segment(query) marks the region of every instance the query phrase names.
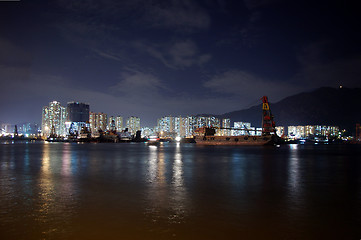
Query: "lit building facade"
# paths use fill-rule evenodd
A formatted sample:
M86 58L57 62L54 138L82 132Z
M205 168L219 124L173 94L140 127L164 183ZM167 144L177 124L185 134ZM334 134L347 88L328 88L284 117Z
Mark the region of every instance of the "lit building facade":
M66 108L61 106L60 103L61 102L53 101L49 103L49 106L44 106L42 110L42 134L44 137L48 137L51 133L52 129L54 129L54 134L61 136L65 136L66 134L65 124L67 117L67 113Z
M107 130L110 131L116 131L116 118L114 116L110 116L108 119Z
M4 136L13 134L14 132L15 125L11 124L10 124L5 123L1 124L1 135Z
M121 132L123 129L123 117L119 116L118 115L115 119L115 123L116 129L117 132Z
M196 130L197 122L197 118L194 116L187 116L184 121L185 129L185 136L188 137L192 137L194 133L195 128Z
M231 134L231 123L230 119L226 118L227 119L222 119L222 128L223 128L221 132L221 135L224 136L230 136Z
M128 132L133 135L135 135L137 131L141 130L140 125L140 118L132 116L127 119L127 123L126 125L128 129Z
M147 137L155 135L155 132L153 128L145 127L141 129L141 133L142 133L141 137Z
M170 137L173 133L174 135L174 118L171 116L168 116L158 119L157 126L157 128L159 132L160 137Z
M166 116L159 119L158 118L156 130L161 137L170 137L172 138L177 136L184 137L192 137L195 131L195 129L205 127L213 127L219 130L221 123L219 119L213 116L207 116L209 117L201 116L197 117L193 116L182 117L180 116L178 117Z
M20 123L22 124L18 124L18 132L20 135L29 136L34 136L38 134L39 132L39 128L38 124L34 123Z
M216 128L220 128L221 126L221 124L220 119L213 116L210 116L206 118L207 126L208 127Z
M288 126L288 136L294 138L298 139L300 138L304 138L305 136L305 126Z
M250 133L249 131L251 127L251 123L245 122L234 122L234 130L232 130L232 136L249 135L250 135Z
M207 118L202 116L198 117L197 118L197 123L196 127L199 128L207 127Z
M105 131L107 127L107 114L103 113L99 113L91 112L90 111L89 116L90 130L92 134L95 134L99 132L100 131Z
M285 135L285 130L284 132L285 128L282 126L277 126L276 128L275 126L277 136L281 137Z
M315 125L307 125L305 126L288 126L288 137L298 139L302 138L317 137L336 137L341 135L340 131L338 126Z

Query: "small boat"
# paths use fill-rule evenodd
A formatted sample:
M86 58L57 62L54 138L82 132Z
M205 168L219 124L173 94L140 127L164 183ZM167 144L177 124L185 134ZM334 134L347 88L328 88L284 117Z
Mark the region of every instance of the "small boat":
M268 99L265 95L262 99L263 104L262 105L263 112L262 125L262 131L261 135L257 135L253 136L252 135L236 136L215 136L215 128L206 127L197 129L195 139L196 143L200 145L272 145L278 142L279 138L276 133L275 127L275 123L273 120L273 116L271 113L269 105ZM240 128L235 130L241 130Z

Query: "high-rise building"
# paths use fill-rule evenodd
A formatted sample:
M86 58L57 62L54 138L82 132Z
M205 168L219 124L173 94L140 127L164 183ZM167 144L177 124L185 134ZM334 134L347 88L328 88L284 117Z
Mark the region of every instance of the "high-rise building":
M140 126L140 118L132 116L127 119L127 125L126 123L128 130L128 132L133 135L135 135L137 131L141 129Z
M155 134L155 132L153 128L145 127L141 129L142 133L141 137L142 136L143 137L147 137L151 136Z
M114 116L110 116L108 119L107 130L110 131L116 131L116 118Z
M114 116L110 116L108 119L108 123L107 130L111 131L115 131L120 132L123 130L123 117L119 116L115 117Z
M297 139L302 138L306 137L305 136L305 126L288 126L288 135L289 137L293 137Z
M100 129L100 131L106 131L107 127L107 114L103 113L98 113L90 112L89 117L90 129L92 134L98 133Z
M55 130L54 134L62 136L66 135L65 123L67 116L66 108L61 106L60 103L61 102L53 101L49 103L49 106L44 106L42 110L42 135L46 137L50 135L52 130Z
M223 127L221 134L221 135L226 136L232 135L231 134L231 129L230 131L231 123L230 119L222 119L222 129Z
M322 137L320 138L336 137L341 135L340 131L338 126L334 126L316 125L307 125L305 126L288 126L288 137L297 138L295 139L304 138L311 138L315 137L317 138Z
M175 137L177 136L186 137L189 131L189 121L188 117L185 118L180 116L178 117L167 116L160 119L158 119L157 126L157 130L160 136L163 137Z
M233 136L246 135L250 135L250 133L249 131L251 127L251 123L247 122L234 122L234 130L232 130L232 134Z
M6 123L2 123L1 126L1 135L6 136L6 135L10 135L12 132L13 134L14 126L13 124Z
M161 137L174 137L178 136L185 137L192 137L196 128L209 127L220 128L220 120L213 116L201 116L197 117L193 116L181 117L182 116L177 117L167 116L162 118L158 119L157 126L156 128Z
M115 119L115 123L116 129L117 132L121 132L123 129L123 117L119 116L118 115Z
M186 128L185 126L185 135L186 137L190 137L193 136L194 132L195 128L196 130L197 124L197 117L193 116L189 116L184 119L186 119L184 124L185 124Z
M294 137L292 138L296 137L297 133L297 127L295 126L288 126L288 132L287 130L288 134L288 137Z
M186 116L185 118L180 116L178 117L174 117L173 120L173 130L174 136L186 137L186 131L188 122L188 118Z
M197 128L200 128L207 127L207 118L202 116L198 117L197 118Z
M38 124L34 123L20 123L22 124L18 124L18 133L22 135L28 136L33 135L37 135L39 132L39 128Z
M68 134L79 134L84 127L89 128L89 104L76 102L68 102L67 105L67 120L65 124L66 126L66 130Z
M276 132L277 136L281 137L285 135L285 128L282 126L277 126L276 128Z
M215 128L219 128L221 127L220 120L217 118L213 116L210 116L206 117L206 126L208 127Z
M305 126L305 136L308 137L312 135L315 135L315 126L310 125L306 125L308 126Z
M187 137L187 132L188 118L186 117L179 117L179 131L178 136L183 137Z
M67 107L67 115L68 113L67 120L69 122L88 122L89 120L89 104L76 102L68 102Z
M158 119L157 126L157 128L161 137L172 137L170 136L174 135L174 118L171 116L167 116L160 119Z

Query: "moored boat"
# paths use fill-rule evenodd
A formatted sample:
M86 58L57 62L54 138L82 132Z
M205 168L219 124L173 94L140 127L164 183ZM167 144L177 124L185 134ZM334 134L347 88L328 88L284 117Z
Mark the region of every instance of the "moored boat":
M278 142L279 138L276 133L275 127L275 123L273 120L273 116L271 113L269 105L268 99L265 95L262 99L262 108L263 112L262 125L262 131L261 135L257 135L251 136L253 135L233 136L219 136L215 135L216 129L214 128L206 127L198 129L195 138L196 143L200 145L272 145ZM234 129L237 130L245 130L243 129Z

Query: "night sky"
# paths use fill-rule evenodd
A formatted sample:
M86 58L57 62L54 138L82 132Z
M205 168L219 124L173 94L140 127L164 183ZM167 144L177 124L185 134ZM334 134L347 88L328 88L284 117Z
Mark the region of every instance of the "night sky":
M91 111L103 112L109 115L140 116L142 126L155 126L157 118L168 115L186 115L202 113L220 114L249 107L259 103L261 96L268 95L271 102L276 102L287 96L325 86L361 87L361 19L360 8L349 1L296 1L262 0L225 1L217 0L168 0L162 1L140 0L83 0L51 0L45 1L23 0L19 1L0 1L0 123L41 122L41 108L56 99L64 106L70 101L89 102Z

